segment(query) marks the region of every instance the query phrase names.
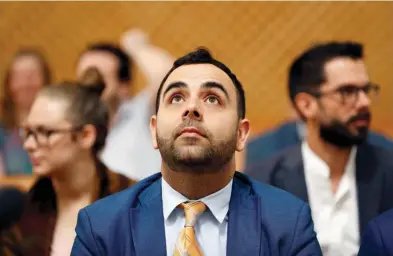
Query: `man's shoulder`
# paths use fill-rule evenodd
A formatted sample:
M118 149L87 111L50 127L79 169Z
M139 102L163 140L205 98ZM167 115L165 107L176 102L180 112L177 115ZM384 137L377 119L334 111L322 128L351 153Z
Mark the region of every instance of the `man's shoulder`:
M292 134L296 134L297 130L296 129L296 122L294 121L287 121L273 128L268 130L260 135L251 140L248 144L250 147L257 146L261 146L258 144L264 144L269 141L281 141L283 136L284 136L289 133Z
M391 238L393 234L393 210L388 210L372 220L368 224L366 229L362 235L361 243L358 255L360 256L377 255L393 255L393 244Z
M259 182L247 177L245 177L252 191L251 198L257 198L257 200L250 200L256 202L257 202L259 220L258 221L265 230L267 235L272 239L273 243L279 243L279 241L283 241L292 247L298 246L302 247L306 244L314 244L310 246L314 248L315 252L319 251L315 236L310 208L308 204L299 198L279 188Z
M235 214L229 215L232 220L238 222L240 226L257 229L258 239L262 239L263 243L274 245L271 249L270 253L276 252L280 251L282 255L292 255L296 254L307 255L321 255L319 245L314 231L310 208L307 203L296 197L278 188L256 181L241 173L236 172L232 191L234 198L231 199L232 209ZM240 209L241 214L236 216L236 208ZM244 235L251 233L246 231L238 230ZM253 239L251 235L248 239ZM235 202L240 205L234 205ZM236 221L235 217L239 218Z
M252 180L253 187L256 195L260 197L263 203L268 203L270 207L279 208L283 209L289 207L302 207L305 202L295 196L286 191L268 184L262 183L258 181Z
M366 160L371 162L375 162L379 164L380 165L386 165L388 169L389 168L392 167L393 169L393 159L392 155L393 151L381 146L368 142L367 142L358 146L357 154L357 158Z
M255 164L256 166L261 165L263 165L270 162L274 162L281 161L287 158L287 157L291 157L295 155L299 157L300 155L301 157L301 143L297 143L297 144L289 146L274 154L270 157L266 159L264 159L260 161Z
M294 210L294 213L299 211L303 207L307 204L304 201L288 192L281 189L259 181L253 179L244 174L240 174L237 176L241 176L242 179L247 181L251 187L254 196L258 197L261 202L262 208L264 211L269 212L275 214L283 214L288 216L289 210Z
M381 215L375 218L369 223L364 235L362 243L368 243L371 237L378 240L382 241L391 248L388 250L393 250L390 237L391 238L393 235L393 209L391 209L381 214Z
M374 221L376 224L377 222L380 227L386 226L386 224L389 224L389 227L392 227L393 225L393 209L391 209L383 213L374 219ZM392 234L393 233L393 229L391 229Z
M146 192L151 185L159 182L161 176L159 173L151 176L135 184L124 190L103 198L84 208L84 210L90 218L96 219L98 221L104 220L108 223L112 219L116 218L120 216L128 216L128 213L131 208L135 208L140 202L140 197L142 196L147 197Z
M260 181L259 177L263 172L267 175L271 175L269 173L276 169L279 165L283 163L290 158L297 160L301 159L301 143L291 146L289 146L282 150L274 154L268 158L254 163L251 165L247 166L245 173L249 175L254 178L258 178Z
M371 144L390 150L393 149L393 143L392 139L385 135L384 134L373 131L370 131L368 135L367 141Z

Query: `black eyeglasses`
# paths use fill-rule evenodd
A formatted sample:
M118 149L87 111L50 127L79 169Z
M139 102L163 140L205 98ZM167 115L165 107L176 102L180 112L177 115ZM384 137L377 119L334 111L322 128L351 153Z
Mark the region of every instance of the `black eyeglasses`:
M26 142L28 138L32 135L38 145L45 145L47 144L49 139L53 134L60 133L64 133L80 131L83 127L84 126L79 126L68 128L49 128L41 126L40 126L36 128L35 129L27 127L20 128L19 132L21 138L23 142Z
M337 94L340 96L340 100L342 104L346 104L350 105L354 104L358 101L359 95L361 91L365 93L371 101L374 101L378 99L379 92L380 90L380 86L375 84L369 84L361 87L353 85L349 85L343 86L331 91L322 92L320 91L312 92L311 94L315 97L319 98L325 95L330 95Z

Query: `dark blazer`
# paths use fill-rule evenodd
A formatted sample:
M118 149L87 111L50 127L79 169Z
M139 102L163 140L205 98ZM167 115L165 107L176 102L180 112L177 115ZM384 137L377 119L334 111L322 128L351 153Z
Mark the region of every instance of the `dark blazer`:
M250 167L257 163L270 157L284 149L291 146L295 146L296 144L300 143L302 138L299 135L297 128L297 121L288 121L283 123L276 128L271 130L252 140L247 144L246 153L246 168ZM393 141L384 136L375 132L370 131L368 137L368 143L385 148L393 151Z
M243 174L235 173L228 215L227 256L270 255L322 255L320 247L315 234L308 204L279 189L251 180ZM126 256L161 256L166 254L166 246L161 187L161 174L159 173L145 179L129 189L103 199L81 210L79 214L76 230L76 237L71 255L76 256L101 255Z
M373 220L369 224L362 238L361 244L358 256L367 256L371 255L386 256L393 256L393 210L389 210Z
M257 137L253 139L247 144L246 149L246 163L247 167L254 164L266 159L270 157L276 153L287 147L295 145L301 141L300 137L297 130L296 121L288 121L283 123L277 127L264 133Z
M356 176L359 216L359 221L360 233L362 234L368 222L383 212L393 207L393 154L385 149L365 143L358 147L356 158ZM303 200L308 202L308 197L301 151L301 144L288 148L268 159L252 166L245 170L245 173L255 179L280 188L289 192Z

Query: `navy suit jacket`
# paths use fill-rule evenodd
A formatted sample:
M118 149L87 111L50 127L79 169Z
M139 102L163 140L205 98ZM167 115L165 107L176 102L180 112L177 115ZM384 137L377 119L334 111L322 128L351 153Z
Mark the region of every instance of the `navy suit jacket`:
M248 143L246 151L246 168L251 166L274 155L280 151L288 147L293 146L302 141L298 133L297 126L297 121L287 121L282 124L276 128L263 134L261 136L254 139ZM393 141L382 135L375 132L370 131L368 137L368 141L370 144L385 148L386 149L393 149Z
M370 222L362 238L361 244L358 256L367 256L371 255L386 256L393 256L393 209L384 213Z
M359 217L360 234L362 234L368 222L383 212L393 207L393 202L392 198L393 192L393 163L392 152L368 143L364 143L358 146L356 157L356 177ZM305 201L308 202L308 193L305 178L302 154L301 149L301 143L295 146L287 148L267 160L261 161L245 170L246 174L255 179L285 190Z
M232 192L228 214L227 256L286 255L322 255L320 247L315 234L308 204L281 190L252 180L243 174L237 172L234 177ZM79 212L76 230L76 236L71 255L76 256L101 255L126 256L161 256L166 254L165 230L163 213L161 187L161 173L151 176L126 190L98 201Z

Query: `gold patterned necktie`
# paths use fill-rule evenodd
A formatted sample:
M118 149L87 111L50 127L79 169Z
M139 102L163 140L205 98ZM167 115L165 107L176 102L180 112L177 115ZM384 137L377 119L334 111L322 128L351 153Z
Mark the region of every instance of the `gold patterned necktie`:
M195 202L183 203L178 206L183 209L185 214L185 223L184 227L180 233L175 247L174 256L201 256L203 255L199 247L196 237L194 227L200 215L206 210L206 205L202 202L199 201Z

